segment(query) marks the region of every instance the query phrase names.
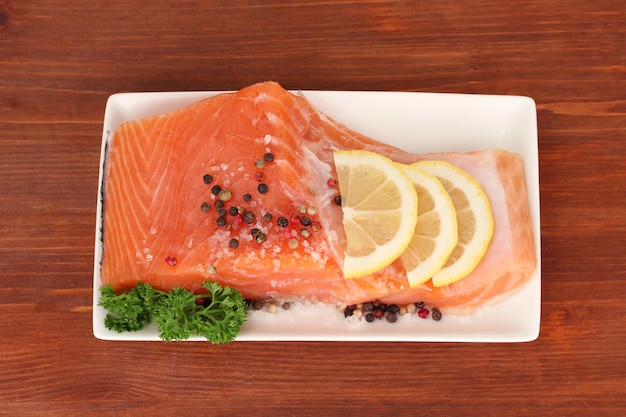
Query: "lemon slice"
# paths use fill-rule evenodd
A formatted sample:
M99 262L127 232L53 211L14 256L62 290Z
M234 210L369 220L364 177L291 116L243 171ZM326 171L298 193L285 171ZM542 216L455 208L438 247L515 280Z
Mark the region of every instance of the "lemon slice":
M417 222L411 242L401 257L402 264L405 268L409 285L414 287L427 281L443 267L457 243L458 239L456 211L452 201L445 188L437 178L414 165L402 165L404 171L413 182L418 198L418 213Z
M435 287L441 287L458 281L471 273L481 260L487 249L492 238L494 226L492 212L488 198L477 181L464 171L449 163L441 161L421 161L413 165L437 177L445 188L453 202L457 215L458 237L457 244L444 265L432 278L432 282Z
M417 220L417 194L412 182L399 166L386 157L372 152L356 150L334 152L334 156L343 214L343 224L347 240L347 246L344 261L343 272L345 278L353 278L370 274L384 268L400 257L410 243Z

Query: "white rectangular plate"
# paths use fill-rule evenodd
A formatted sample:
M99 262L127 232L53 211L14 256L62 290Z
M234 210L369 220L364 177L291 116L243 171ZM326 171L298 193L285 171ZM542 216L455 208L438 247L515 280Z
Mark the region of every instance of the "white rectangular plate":
M523 158L538 261L537 270L528 284L496 305L483 308L470 316L445 315L441 321L420 319L416 314L400 317L394 325L382 320L370 323L345 319L340 311L330 306L297 304L288 310L279 309L276 313L253 311L238 337L239 341L399 341L464 342L522 342L535 340L539 335L541 301L540 218L536 109L534 101L528 97L510 96L391 92L302 91L303 95L319 110L358 132L414 153L441 152L461 152L499 148L519 153ZM102 209L101 192L106 139L121 123L173 110L222 92L173 92L169 93L128 93L112 95L106 104L102 143L95 247L93 317L94 336L107 340L160 340L154 324L139 332L117 333L106 329L103 324L106 311L98 306L100 280Z

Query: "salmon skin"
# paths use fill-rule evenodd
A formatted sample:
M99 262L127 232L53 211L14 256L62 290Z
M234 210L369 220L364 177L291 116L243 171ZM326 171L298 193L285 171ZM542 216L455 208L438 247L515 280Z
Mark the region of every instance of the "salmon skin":
M521 156L499 149L468 153L412 154L374 140L349 129L316 110L303 96L288 92L275 82L264 82L233 93L220 94L172 112L122 124L111 137L107 146L103 188L103 253L100 272L103 285L110 285L117 291L126 291L142 281L166 291L176 286L198 291L202 282L210 280L239 289L247 299L278 299L316 301L344 305L375 300L399 303L422 301L441 307L473 307L488 304L523 286L532 277L536 267L535 247ZM380 271L361 278L343 279L342 266L346 240L342 225L342 208L333 202L338 193L332 152L343 149L361 149L380 153L402 164L427 159L445 160L467 171L480 183L489 198L494 216L494 234L483 260L469 276L447 287L435 288L428 283L410 289L400 260Z

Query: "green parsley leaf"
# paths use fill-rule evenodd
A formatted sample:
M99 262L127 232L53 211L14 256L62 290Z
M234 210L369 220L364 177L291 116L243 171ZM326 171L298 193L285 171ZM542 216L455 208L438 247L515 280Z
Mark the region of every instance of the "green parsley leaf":
M206 282L201 286L207 293L195 294L183 288L173 288L168 292L159 291L147 283L139 283L130 292L115 294L110 286L101 287L101 298L98 304L110 311L105 320L105 327L120 332L141 330L152 318L157 326L161 339L168 342L184 340L194 336L202 336L212 343L229 343L236 338L247 318L247 304L239 291L229 287L223 287L215 282Z

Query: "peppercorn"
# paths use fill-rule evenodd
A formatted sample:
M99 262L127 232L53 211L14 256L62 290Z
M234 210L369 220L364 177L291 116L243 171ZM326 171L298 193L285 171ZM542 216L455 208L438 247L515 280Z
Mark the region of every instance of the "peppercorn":
M363 308L364 311L372 311L374 310L374 306L372 302L366 302L368 303L364 303Z
M203 180L205 184L209 184L213 181L213 177L209 174L205 174L203 177Z
M333 178L329 178L327 181L327 185L332 188L337 186L337 180Z
M382 319L384 313L382 309L376 308L378 309L374 310L374 314L377 319Z
M224 202L220 200L216 200L214 204L216 209L223 208L224 206Z
M220 200L222 201L226 201L230 200L232 196L232 192L230 190L226 189L222 189L218 194Z
M311 226L312 230L316 232L320 230L321 230L321 224L318 222L312 222Z
M260 183L257 188L259 193L263 194L267 193L269 188L267 184L263 183Z
M436 321L437 321L441 320L442 316L442 315L441 311L437 308L433 308L432 311L432 319Z
M165 259L165 261L168 265L173 266L175 266L177 263L177 258L174 256L167 256Z
M387 312L392 312L390 313L396 314L399 312L400 308L399 306L395 304L392 304L387 307Z
M216 184L217 185L212 186L211 190L212 194L216 195L220 195L219 194L221 190L221 186Z
M303 216L299 218L300 222L303 226L310 226L311 224L311 220L310 218L306 216Z
M297 239L293 238L289 240L288 243L289 248L294 249L298 247L299 243Z
M261 232L261 230L257 228L252 228L250 232L251 235L254 236L260 232Z
M286 227L289 225L289 221L286 217L282 216L277 219L277 225L281 227Z
M291 306L289 302L286 302L282 304L282 308L285 310L289 310Z
M274 156L273 154L268 152L263 155L263 159L267 162L273 162L274 160Z
M265 160L261 159L257 159L255 162L255 167L257 168L261 168L265 167L266 163Z
M266 235L262 232L258 232L254 237L256 243L262 243L266 241Z
M424 307L425 303L422 301L418 301L420 302L416 302L415 305L417 308L421 308Z
M336 195L333 199L333 201L336 205L341 206L341 195Z
M255 218L254 212L248 211L243 214L243 220L248 224L250 224L254 222Z
M259 171L254 174L254 179L258 182L262 182L265 178L265 174Z
M210 205L208 202L203 202L200 207L202 212L207 212L209 211L211 206Z
M246 202L250 202L252 199L252 195L247 193L243 195L243 200Z
M395 323L397 320L397 315L398 314L387 311L386 316L386 321L390 323Z
M352 316L354 311L357 308L354 306L349 306L344 309L344 317L348 317Z
M264 304L263 302L259 300L254 300L252 304L253 309L257 310L261 310L263 308Z
M371 323L372 322L375 320L375 316L374 313L370 312L365 315L365 317L366 321Z
M227 212L225 208L223 207L219 207L221 208L217 208L216 213L218 217L222 217L226 215Z
M226 220L224 216L221 216L217 218L216 223L219 227L221 227L225 226L226 222Z
M272 215L272 214L268 212L269 213L265 213L263 217L263 221L265 222L269 222L271 221L273 216Z
M418 315L419 317L424 319L427 318L430 312L427 308L426 308L423 307L418 310Z
M310 237L311 235L310 231L306 228L302 228L300 231L300 235L305 239Z
M239 245L239 241L235 238L231 238L229 242L229 247L232 249L236 249Z
M239 214L238 209L236 206L231 206L229 209L229 214L234 216L238 214Z

